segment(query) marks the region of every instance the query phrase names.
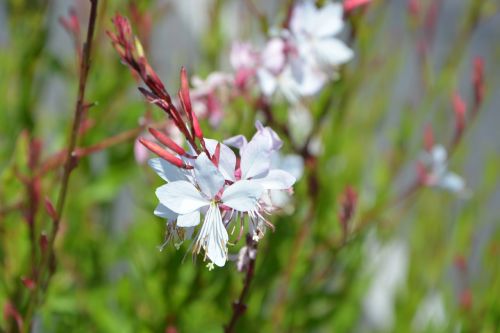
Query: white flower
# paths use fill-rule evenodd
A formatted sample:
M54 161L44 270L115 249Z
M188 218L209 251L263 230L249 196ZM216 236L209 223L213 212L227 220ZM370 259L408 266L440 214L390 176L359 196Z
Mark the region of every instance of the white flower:
M270 96L279 91L290 103L295 104L303 97L312 96L319 92L328 80L336 75L334 71L338 66L347 62L353 57L353 53L342 41L335 37L343 29L343 12L342 5L330 3L318 9L312 1L304 1L295 6L292 13L289 31L282 31L269 40L261 54L261 60L257 70L257 78L262 91L265 95Z
M445 148L441 145L435 145L430 152L426 152L423 157L423 163L427 166L428 170L425 181L427 185L437 187L451 192L460 194L465 192L465 183L463 179L455 173L448 171L447 158L447 153Z
M232 146L240 149L240 154L241 158L240 165L240 178L243 180L250 180L261 185L264 191L260 201L264 212L270 212L276 208L269 205L267 198L271 191L281 191L290 189L297 179L290 173L282 169L272 167L272 155L280 149L283 143L277 134L270 127L264 127L258 120L256 123L257 132L249 142L244 136L236 136L225 141L225 143ZM254 240L258 241L265 234L266 226L271 224L258 212L249 213L250 219L250 229L254 236Z
M209 259L217 266L223 266L227 259L227 246L228 236L221 212L221 204L239 212L252 212L258 210L258 202L263 190L259 183L248 180L238 181L226 187L224 176L208 157L205 153L201 153L194 162L194 179L172 181L157 189L156 194L162 205L177 215L177 227L194 227L200 223L200 213L206 210L204 221L195 241L194 251L198 253L200 249L204 249Z
M313 1L304 1L296 6L293 11L290 23L290 30L292 35L295 40L300 56L310 64L325 68L334 67L345 63L353 57L353 52L342 41L335 37L343 28L343 6L339 3L329 3L317 9Z

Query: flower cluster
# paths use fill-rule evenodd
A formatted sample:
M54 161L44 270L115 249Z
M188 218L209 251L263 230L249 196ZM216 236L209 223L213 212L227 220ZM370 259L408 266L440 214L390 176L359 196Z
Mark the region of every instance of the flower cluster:
M149 165L168 183L155 190L160 203L155 210L155 214L167 220L167 240L182 241L191 238L195 229L200 223L203 215L203 221L194 239L193 253L198 254L202 249L210 265L224 266L228 256L229 230L235 231L239 226L238 240L246 229L255 242L263 236L267 227L274 226L264 217L275 208L271 201L266 200L271 191L290 190L297 179L287 171L272 166L272 158L284 144L273 130L257 122L257 131L250 141L241 135L230 138L223 143L205 137L199 124L198 117L193 108L186 70L181 69L181 87L178 93L178 102L171 98L160 79L149 65L137 41L133 38L128 21L118 15L114 21L117 32L109 34L124 63L128 65L143 81L147 88L139 88L148 101L165 111L186 141L187 149L164 133L153 128L148 130L158 143L142 138L138 139L147 149L160 157L149 160ZM230 146L239 151L237 156ZM204 96L210 96L209 89Z
M301 98L316 94L331 77L335 77L335 70L341 65L349 61L353 56L353 52L340 40L336 36L343 30L343 6L338 3L329 3L318 9L312 0L297 3L293 8L286 28L274 31L264 47L260 52L254 50L250 44L244 43L235 43L231 52L231 63L236 72L236 82L240 87L245 86L246 81L255 77L263 94L269 97L279 91L290 103L297 103Z
M195 88L193 92L198 102L195 106L195 112L199 114L206 114L214 126L220 118L222 101L227 101L227 91L231 90L233 95L243 94L256 88L263 95L269 98L274 95L284 96L288 102L294 105L300 102L305 98L317 94L330 79L338 77L337 70L339 66L349 61L353 56L353 51L349 48L337 37L344 27L343 17L345 12L359 6L361 4L343 4L330 2L318 9L312 0L295 3L290 14L282 28L271 29L271 33L263 47L259 48L248 42L235 41L232 45L229 58L233 73L214 72L210 74L204 82L197 78L192 78Z

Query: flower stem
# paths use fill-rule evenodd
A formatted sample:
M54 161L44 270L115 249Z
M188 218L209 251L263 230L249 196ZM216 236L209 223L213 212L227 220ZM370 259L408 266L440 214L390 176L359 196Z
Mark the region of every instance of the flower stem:
M249 291L250 285L254 275L256 258L257 242L253 240L251 235L248 233L246 243L249 250L255 252L255 256L249 256L249 260L246 269L246 273L242 290L238 299L233 303L232 310L232 316L230 320L228 325L224 327L224 333L230 333L235 332L235 328L236 324L240 317L242 317L247 307L245 303L244 303Z

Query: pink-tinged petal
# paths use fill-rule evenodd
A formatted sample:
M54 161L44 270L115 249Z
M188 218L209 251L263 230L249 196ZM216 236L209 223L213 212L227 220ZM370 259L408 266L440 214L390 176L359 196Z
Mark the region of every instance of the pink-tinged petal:
M277 73L282 69L284 65L286 60L285 55L285 43L282 38L273 38L268 41L265 48L262 53L261 58L261 63L263 67L273 73Z
M199 224L200 220L200 211L198 210L194 210L196 211L187 214L179 215L177 219L177 226L180 227L193 227Z
M346 46L343 42L335 38L323 38L323 39L315 41L314 50L316 56L320 62L325 65L331 66L335 66L343 64L351 60L354 54L352 50Z
M343 26L343 9L341 4L337 3L329 3L322 7L318 12L315 18L315 31L312 32L317 36L320 37L332 36L338 34L342 30Z
M228 146L240 149L244 147L248 142L245 136L241 135L238 135L227 139L223 141Z
M220 191L223 186L225 181L224 177L217 167L216 167L203 151L196 159L194 167L194 171L197 183L204 194L210 198L214 198L216 194Z
M146 147L139 142L139 140L135 140L134 145L134 156L136 161L140 164L144 164L148 159L150 154Z
M283 142L279 137L278 135L272 128L268 127L264 127L262 123L258 120L257 120L255 124L256 127L258 131L257 132L254 136L254 137L260 135L266 137L269 142L270 151L271 150L278 150L282 147L283 143Z
M204 221L197 238L197 246L200 246L204 248L209 259L216 265L220 267L224 266L227 259L227 248L228 234L224 226L219 208L216 204L211 204L205 216Z
M182 180L186 180L185 170L179 168L169 163L161 158L153 158L148 161L149 166L163 179L168 182L172 182Z
M166 219L170 221L175 220L177 217L179 215L168 208L164 205L160 203L157 206L155 209L154 214L155 215L162 218Z
M248 179L253 177L264 176L268 172L270 165L270 155L271 151L269 146L269 142L267 137L261 135L259 136L254 136L250 142L240 151L241 159L240 167L242 174L242 179Z
M268 174L264 178L255 179L254 181L258 182L264 189L269 190L282 190L289 189L296 181L295 177L294 177L289 173L285 171L277 169L273 169L275 170L270 170Z
M209 201L207 199L203 198L198 189L192 184L186 181L175 181L162 186L156 190L156 194L161 204L178 214L187 214L199 209L200 208L209 205Z
M261 185L257 182L252 180L241 180L228 187L224 192L221 199L223 204L238 211L245 212L251 211L256 209L258 201L264 190Z
M233 151L229 147L224 144L220 144L220 150L219 169L225 179L233 181L235 180L234 175L235 168L236 164L236 157ZM207 149L211 155L213 155L219 142L215 140L211 139L205 139L205 142Z

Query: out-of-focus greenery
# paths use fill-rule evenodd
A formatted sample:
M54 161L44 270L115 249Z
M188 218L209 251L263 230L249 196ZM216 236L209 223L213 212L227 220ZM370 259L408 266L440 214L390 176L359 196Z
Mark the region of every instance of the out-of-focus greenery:
M251 286L247 310L238 324L237 332L348 332L365 330L363 301L370 282L367 267L366 241L375 231L379 240L402 239L408 248L408 272L405 286L396 296L394 332L409 332L419 304L430 291L439 291L444 297L447 324L437 331L496 332L500 329L500 230L498 226L500 139L497 131L499 98L499 7L496 1L463 0L456 15L447 11L453 1L445 1L437 21L438 43L431 44L432 56L420 67L417 46L423 34L423 21L409 16L405 6L389 1L376 1L352 17L348 25L357 27L353 45L356 59L342 69L341 79L307 102L314 117L319 117L325 107L330 111L318 133L324 147L314 171L319 181L315 203L307 190L307 172L295 187L294 214L272 217L276 232L269 231L260 243L255 276ZM164 241L164 222L152 214L157 201L153 191L162 181L147 167L134 160L132 139L82 159L73 173L62 225L56 244L57 269L35 320L36 332L163 332L168 328L183 332L219 332L231 316L231 305L242 288L242 276L232 263L210 272L199 258L193 263L185 245L178 252L170 245L161 253L156 247ZM0 308L10 302L23 311L28 293L21 280L30 274L28 229L24 217L27 193L18 175L28 175L27 148L30 136L43 141L42 161L65 147L73 114L78 75L71 43L53 39L66 37L54 17L59 2L11 0L1 4L6 20L0 24L7 32L0 46L0 221ZM111 28L110 17L117 11L129 15L127 1L101 1L86 100L97 103L87 114L93 124L78 143L82 148L138 126L148 107L135 88L137 83L115 53L104 31ZM467 178L470 195L465 200L443 191L423 189L399 206L390 204L415 176L414 163L421 154L424 123L432 123L437 142L449 143L453 130L452 92L458 91L471 102L472 56L484 55L486 71L486 94L483 107L450 161L450 168ZM177 62L174 67L187 66L191 74L205 74L217 70L227 61L230 39L222 28L230 1L210 1L209 27L203 35L196 64ZM235 100L225 112L224 122L215 130L202 123L207 137L222 139L241 133L252 135L256 112L242 100ZM350 229L361 230L350 236L348 243L340 247L339 197L348 184L359 192L359 204ZM178 15L172 3L159 15L153 15L154 48L165 53L172 52L169 41L187 38L186 26L177 26L175 31L155 29L155 24ZM41 186L41 197L56 199L61 169L45 174ZM36 221L37 235L50 230L51 222L41 200ZM88 7L86 1L75 1L84 31ZM163 78L173 94L178 88L177 72ZM153 12L162 6L152 1L140 2L140 10ZM276 119L285 120L287 109L285 101L275 107ZM276 2L279 17L285 16L285 2ZM165 120L161 110L150 110L153 119ZM253 27L242 31L257 31L262 24L253 16ZM464 272L456 267L460 256L467 262ZM306 219L310 205L315 205L313 218ZM0 327L6 330L9 320L0 317ZM432 1L420 1L423 13ZM465 291L471 293L471 302L462 299ZM159 51L151 63L162 62ZM285 141L284 150L290 152L290 142ZM477 27L471 24L477 12Z

